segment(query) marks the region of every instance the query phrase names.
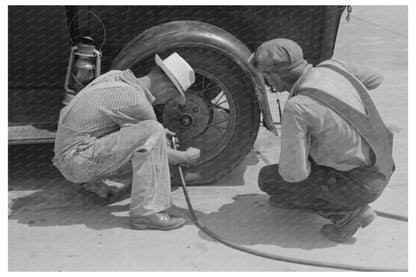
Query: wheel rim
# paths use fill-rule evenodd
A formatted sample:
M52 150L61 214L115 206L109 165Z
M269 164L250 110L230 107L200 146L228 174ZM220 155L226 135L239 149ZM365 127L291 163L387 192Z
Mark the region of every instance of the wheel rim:
M195 83L187 90L186 95L188 101L186 106L181 107L173 101L168 102L164 107L162 118L164 126L174 132L178 136L180 145L179 149L184 150L189 147L194 147L201 150L201 157L195 165L204 163L214 158L222 152L227 146L232 137L236 127L237 117L236 105L232 100L232 96L227 86L221 79L206 71L199 69L195 69L196 77Z

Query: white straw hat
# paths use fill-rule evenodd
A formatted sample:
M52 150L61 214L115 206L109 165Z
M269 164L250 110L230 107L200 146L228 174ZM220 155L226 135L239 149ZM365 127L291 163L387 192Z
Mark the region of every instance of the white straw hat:
M156 64L163 70L173 83L178 90L181 95L180 103L185 105L186 101L184 92L195 82L195 74L193 70L189 64L181 57L177 53L173 53L163 61L156 53L155 58Z

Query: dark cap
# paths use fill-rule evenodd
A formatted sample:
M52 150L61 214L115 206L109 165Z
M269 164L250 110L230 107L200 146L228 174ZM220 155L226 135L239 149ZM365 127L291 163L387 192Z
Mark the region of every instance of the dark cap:
M267 70L274 69L278 71L289 70L294 68L303 63L303 52L301 47L295 42L291 40L283 38L278 38L265 42L258 47L255 52L251 55L249 59L249 63L258 70Z

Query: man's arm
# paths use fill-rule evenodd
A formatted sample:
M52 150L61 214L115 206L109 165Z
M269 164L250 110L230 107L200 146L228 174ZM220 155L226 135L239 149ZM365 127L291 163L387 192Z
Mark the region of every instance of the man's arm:
M200 158L200 150L192 147L190 147L185 151L181 151L174 149L174 145L173 144L172 139L176 134L168 129L166 128L165 127L165 132L167 140L167 153L169 164L173 165L182 164L191 164Z
M279 167L279 172L283 179L288 182L298 182L307 178L310 173L310 164L308 160L310 143L308 135L308 127L305 119L305 115L301 106L294 101L296 97L289 99L286 105L282 117L282 125L281 148Z
M175 150L169 147L167 147L167 153L169 164L173 165L184 164L191 164L198 160L200 156L200 150L195 148L190 147L185 151L183 151Z

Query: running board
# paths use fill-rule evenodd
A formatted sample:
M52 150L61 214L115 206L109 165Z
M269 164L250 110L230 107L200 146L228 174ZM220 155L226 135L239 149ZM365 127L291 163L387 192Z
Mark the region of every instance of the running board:
M55 141L56 129L56 124L52 125L52 124L43 125L42 123L38 125L30 125L12 126L8 126L8 145L29 144L52 143Z

